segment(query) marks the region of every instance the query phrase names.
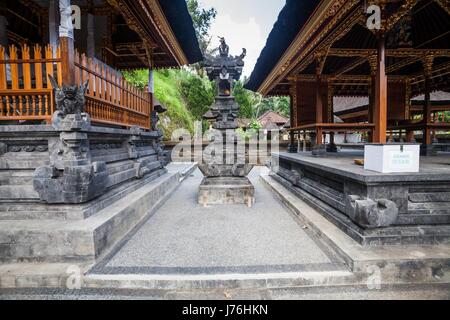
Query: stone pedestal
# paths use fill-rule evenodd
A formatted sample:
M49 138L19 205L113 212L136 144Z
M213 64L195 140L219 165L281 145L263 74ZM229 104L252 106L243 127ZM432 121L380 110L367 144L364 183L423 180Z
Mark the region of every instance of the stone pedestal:
M244 177L205 177L199 188L198 203L204 206L212 205L235 204L244 204L251 208L255 201L255 190L248 178Z

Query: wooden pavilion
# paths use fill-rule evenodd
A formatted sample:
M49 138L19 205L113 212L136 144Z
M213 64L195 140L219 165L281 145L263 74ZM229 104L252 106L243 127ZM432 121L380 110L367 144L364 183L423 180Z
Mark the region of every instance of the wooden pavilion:
M450 2L442 0L366 0L340 0L300 1L288 0L271 32L246 88L257 91L265 95L289 95L291 99L291 144L295 146L294 139L295 134L308 132L315 137L315 150L323 147L325 134L360 131L369 132L370 142L385 143L388 130L402 130L408 140L412 140L414 131L423 131L423 154L430 154L432 150L432 131L448 130L450 124L432 117L433 109L431 95L434 91L450 91ZM333 101L336 96L353 97L368 97L368 119L356 118L354 122L335 123ZM413 118L416 112L410 99L419 95L424 95L420 121ZM380 25L373 28L368 28L375 14L373 4L380 9Z
M59 84L74 85L89 80L85 108L94 123L124 127L138 126L147 130L151 129L150 116L152 109L152 92L147 92L132 86L121 75L120 70L165 68L176 67L197 62L203 59L187 7L184 0L165 1L153 0L140 1L124 0L26 0L14 1L0 0L0 124L6 124L50 122L55 107L49 75L53 76ZM60 4L71 8L74 21L73 35L61 34Z

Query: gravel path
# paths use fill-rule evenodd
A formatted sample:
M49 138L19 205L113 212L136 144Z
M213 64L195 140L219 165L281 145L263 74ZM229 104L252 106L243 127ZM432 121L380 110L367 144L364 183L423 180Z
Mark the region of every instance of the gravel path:
M103 267L104 273L184 273L240 271L245 272L265 271L312 270L336 268L336 264L331 260L329 255L306 233L285 208L259 181L260 170L267 170L262 167L253 170L249 177L256 189L256 203L251 209L241 205L232 205L203 208L196 203L197 190L203 176L198 170L180 186L169 199L129 240Z

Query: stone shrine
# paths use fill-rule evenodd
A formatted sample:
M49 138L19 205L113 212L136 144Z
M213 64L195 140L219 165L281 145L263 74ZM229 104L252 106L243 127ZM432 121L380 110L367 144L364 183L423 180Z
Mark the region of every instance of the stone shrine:
M216 82L217 92L214 103L208 113L208 118L215 120L211 134L212 144L204 151L203 162L198 165L205 177L199 188L198 202L204 206L220 204L245 204L250 207L254 204L254 188L247 176L254 167L247 160L245 146L235 132L238 127L237 118L240 107L232 94L233 83L240 78L244 64L243 60L246 55L246 49L243 49L242 55L233 57L229 53L229 48L224 38L220 38L221 44L219 48L219 55L207 58L204 63L209 79Z

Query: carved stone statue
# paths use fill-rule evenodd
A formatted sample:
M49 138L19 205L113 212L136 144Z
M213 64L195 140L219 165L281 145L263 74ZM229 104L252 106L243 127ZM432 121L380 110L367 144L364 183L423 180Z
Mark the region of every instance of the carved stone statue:
M151 114L151 123L152 131L158 131L157 125L160 119L159 116L159 114L161 114L167 111L164 107L160 105L156 105L154 108L154 109Z
M57 110L61 111L64 115L73 114L80 114L84 113L85 99L85 95L87 90L88 84L88 80L80 86L67 86L59 87L58 83L53 77L49 75L50 81L55 91L55 102Z
M219 52L220 56L224 57L228 57L229 53L229 47L226 43L226 41L224 37L221 37L220 39L221 45L219 47Z

